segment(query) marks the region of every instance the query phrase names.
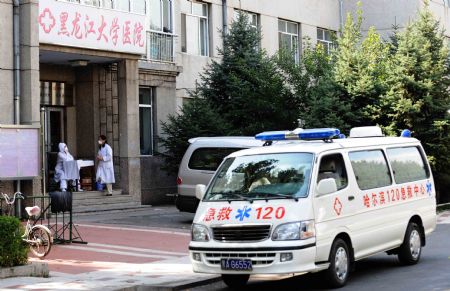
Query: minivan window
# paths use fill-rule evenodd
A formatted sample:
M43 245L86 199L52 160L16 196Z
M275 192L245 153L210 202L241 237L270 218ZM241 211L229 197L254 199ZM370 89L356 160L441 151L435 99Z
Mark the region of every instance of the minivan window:
M265 199L281 199L302 197L306 197L308 192L313 156L311 153L279 153L275 154L265 154L246 156L241 156L227 159L218 170L205 196L205 200L242 200Z
M365 190L387 186L392 184L392 181L388 166L384 155L381 150L369 150L363 151L350 152L349 156L351 163L358 185L361 190Z
M244 148L221 148L215 147L217 148L199 148L194 151L191 156L188 165L189 168L195 170L216 171L219 166L222 162L225 157L234 152L235 152L240 150Z
M425 164L422 155L417 147L402 147L400 148L393 148L387 149L387 154L388 158L393 170L395 182L398 184L420 180L425 179L429 177L428 169Z
M317 184L320 180L328 178L332 178L335 180L338 190L344 189L348 183L347 172L345 166L344 160L341 154L331 154L322 157L319 168L319 172L317 182Z

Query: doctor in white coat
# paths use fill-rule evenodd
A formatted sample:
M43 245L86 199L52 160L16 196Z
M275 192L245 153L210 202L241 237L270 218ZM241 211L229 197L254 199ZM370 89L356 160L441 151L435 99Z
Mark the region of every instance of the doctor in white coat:
M113 191L112 190L112 184L115 183L114 171L113 162L113 152L111 147L107 143L107 139L105 135L100 135L98 141L99 145L99 149L97 157L98 162L98 166L96 174L96 181L105 184L107 188L107 192L106 196L111 196Z
M56 164L54 177L55 181L60 183L60 188L62 192L66 191L67 189L67 183L66 176L64 170L64 161L71 161L73 160L73 156L69 153L67 145L64 143L59 143L59 151Z

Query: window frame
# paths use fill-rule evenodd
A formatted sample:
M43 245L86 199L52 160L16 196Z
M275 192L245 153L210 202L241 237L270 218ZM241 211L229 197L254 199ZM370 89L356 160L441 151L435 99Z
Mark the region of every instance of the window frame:
M330 54L331 52L335 47L335 43L332 39L328 40L325 39L325 33L326 31L330 33L330 37L332 34L336 34L336 31L319 27L317 27L317 35L319 34L319 30L322 31L322 37L320 40L318 36L317 39L317 44L319 44L319 43L323 45L325 50L327 54Z
M188 29L187 28L187 17L195 17L198 22L198 29L197 33L198 41L198 50L195 55L210 57L210 30L209 26L210 26L209 20L210 14L209 7L208 3L197 1L189 1L190 11L187 13L180 13L186 15L186 29L185 33L187 34ZM204 34L205 40L204 38L205 48L205 54L202 54L202 44L201 46L202 41L201 24L201 20L204 20L206 24L206 30ZM205 7L206 16L197 14L194 11L194 4L199 4ZM184 53L188 53L188 48L186 43L185 52L181 51ZM187 38L187 35L184 36Z
M430 179L431 175L431 170L425 154L422 148L416 145L409 145L405 146L399 146L387 147L386 150L386 157L389 163L391 170L391 175L393 179L393 181L396 185L400 185L414 182L419 181L419 180L414 180L398 183L396 178L395 176L395 172L390 159L389 158L389 150L396 149L413 148L417 149L424 167L426 177L420 180L423 180Z
M301 48L300 41L300 23L288 20L278 18L278 35L279 37L281 33L282 34L290 36L291 46L290 50L294 51L292 48L292 44L296 43L296 48L294 56L295 63L298 64L300 60L300 46ZM288 23L295 24L297 28L297 30L296 34L288 32ZM280 31L280 22L284 22L285 24L285 31ZM280 36L278 40L279 44L278 43L280 49L281 46L281 40ZM294 36L295 38L296 36L297 40L295 43L293 40Z
M361 149L349 151L347 154L347 156L349 160L353 175L354 175L356 184L357 185L359 190L363 191L387 187L394 185L393 172L385 151L383 148L371 148L369 149ZM377 151L381 152L388 170L387 173L389 176L390 180L390 184L373 188L366 188L362 189L359 184L358 181L357 177L350 155L351 153L366 152L371 152L373 151Z
M154 156L155 152L155 117L155 107L156 87L146 86L139 86L139 91L144 90L149 90L150 94L150 103L152 104L142 104L139 99L138 105L139 117L139 125L140 127L141 120L141 116L140 109L143 108L150 109L151 115L150 126L151 148L151 154L142 154L141 142L142 144L141 127L139 130L139 139L140 143L139 150L139 155L142 157L149 157Z
M344 156L343 153L339 152L330 152L332 153L327 152L322 155L321 155L319 160L318 163L317 171L316 186L316 188L319 182L320 182L319 177L321 164L324 158L329 157L327 156L339 155L342 160L342 164L344 168L346 176L347 181L345 186L340 188L338 186L337 188L337 192L344 190L346 190L349 186L350 183L349 178L349 173L347 164Z
M174 0L156 0L160 2L160 9L159 13L160 17L160 30L151 27L151 20L147 29L151 32L174 34ZM168 15L170 28L168 28L170 32L164 32L164 24L165 20L164 9L163 1L165 1L169 2L169 15ZM151 4L149 1L147 10L147 0L146 1L146 15L149 19L151 16Z

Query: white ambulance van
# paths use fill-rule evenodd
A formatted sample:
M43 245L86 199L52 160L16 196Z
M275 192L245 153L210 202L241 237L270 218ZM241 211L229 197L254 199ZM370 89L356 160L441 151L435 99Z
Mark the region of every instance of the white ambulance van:
M244 286L252 274L280 274L314 272L322 271L331 287L345 286L354 262L381 252L398 255L399 262L406 265L417 264L427 237L436 227L436 202L433 178L423 148L418 140L410 137L384 137L379 127L352 128L349 138L342 138L337 129L310 129L261 133L255 138L266 142L266 146L238 151L229 155L220 166L208 186L197 184L196 195L201 201L192 224L192 237L189 247L194 272L221 274L225 283L232 288ZM271 145L274 140L298 140Z

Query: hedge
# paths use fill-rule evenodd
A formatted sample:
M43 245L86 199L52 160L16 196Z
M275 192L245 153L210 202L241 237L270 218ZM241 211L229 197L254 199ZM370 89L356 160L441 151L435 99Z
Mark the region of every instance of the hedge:
M0 216L0 267L11 267L19 265L23 265L27 263L28 259L28 245L22 241L21 235L24 231L23 227L18 219L14 217L6 216Z

